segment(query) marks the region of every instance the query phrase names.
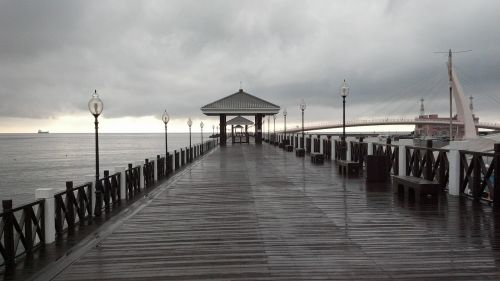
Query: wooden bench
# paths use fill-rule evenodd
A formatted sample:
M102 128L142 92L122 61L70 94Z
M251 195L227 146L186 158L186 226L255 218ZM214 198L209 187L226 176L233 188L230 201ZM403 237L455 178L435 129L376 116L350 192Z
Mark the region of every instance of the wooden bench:
M305 157L305 149L303 148L298 148L294 151L296 152L296 156L299 157Z
M323 164L324 162L324 158L323 154L319 153L312 153L310 154L311 156L311 162L315 164Z
M285 148L286 151L289 152L293 152L293 146L291 145L286 145Z
M393 176L392 181L393 193L403 193L405 201L410 199L410 189L413 190L415 202L419 202L422 194L436 196L442 191L442 187L440 183L439 183L421 178L410 176Z
M340 174L350 176L350 175L354 175L359 176L360 170L360 163L358 162L349 161L345 160L338 160L337 162Z

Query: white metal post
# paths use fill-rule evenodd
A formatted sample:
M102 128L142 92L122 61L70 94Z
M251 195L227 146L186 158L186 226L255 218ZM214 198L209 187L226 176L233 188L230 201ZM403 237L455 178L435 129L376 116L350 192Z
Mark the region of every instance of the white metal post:
M371 141L367 142L367 155L373 155L373 143L374 142Z
M449 151L448 155L449 165L449 184L448 188L449 194L457 196L459 195L460 175L460 158L459 151L463 146L464 141L451 141L449 145Z
M406 147L409 146L413 145L413 140L409 139L400 139L399 142L398 150L399 156L398 160L399 162L399 171L398 175L401 176L405 176L407 167L406 164Z
M351 140L346 140L347 149L346 156L346 161L351 161Z
M137 162L135 166L139 166L140 168L140 188L141 190L144 189L145 185L144 180L144 175L143 166L144 166L143 162Z
M157 182L158 180L158 166L157 159L159 159L155 157L150 159L156 159L151 162L155 163L153 164L154 168L154 181Z
M332 154L331 158L332 156L331 160L335 160L336 159L335 144L336 139L337 138L333 137L331 139L331 148Z
M55 241L56 232L55 229L55 200L54 195L56 190L52 188L40 188L35 190L35 195L36 199L45 199L44 208L44 221L45 231L44 229L45 244L49 244Z

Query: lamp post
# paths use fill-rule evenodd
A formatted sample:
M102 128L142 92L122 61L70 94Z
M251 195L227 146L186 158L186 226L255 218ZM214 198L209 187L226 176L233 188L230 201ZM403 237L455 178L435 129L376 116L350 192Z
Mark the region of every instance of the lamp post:
M165 130L165 153L166 151L165 158L167 162L168 160L168 146L167 129L167 125L170 119L170 118L166 110L165 110L162 116L162 121L164 122Z
M214 131L215 133L215 125L212 126L213 132L212 137L216 136L215 135Z
M300 106L300 107L302 114L302 141L301 148L304 148L304 141L305 143L304 134L304 112L306 108L306 104L304 100L302 99Z
M340 95L342 96L343 102L343 126L342 145L342 155L344 158L343 160L345 160L345 151L346 146L345 127L345 100L346 98L349 94L349 87L345 79L344 78L343 84L340 91Z
M283 146L287 145L286 132L286 120L287 112L286 107L283 112L284 120L284 142Z
M188 118L187 124L189 127L189 149L190 147L189 152L189 161L191 162L192 159L191 154L192 145L191 144L191 130L192 122L191 118Z
M200 124L201 132L201 142L202 146L201 148L203 153L203 130L204 124L201 120Z
M94 214L96 216L100 216L102 211L102 187L100 186L99 175L99 159L98 136L98 116L102 113L103 107L103 103L99 97L96 90L95 91L88 103L88 107L90 112L95 118L95 150L96 168L95 191L96 198Z

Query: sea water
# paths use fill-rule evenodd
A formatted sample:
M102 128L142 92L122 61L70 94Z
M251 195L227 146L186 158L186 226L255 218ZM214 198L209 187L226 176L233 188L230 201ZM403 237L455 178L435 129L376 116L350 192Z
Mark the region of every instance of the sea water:
M54 188L64 190L66 181L73 181L75 186L82 183L95 180L95 134L0 134L0 200L13 199L14 206L33 201L36 188ZM99 154L100 174L102 178L104 170L108 170L112 173L116 167L126 167L128 163L135 163L149 159L156 159L156 155L165 155L165 133L131 134L99 134ZM189 147L189 133L168 133L168 148L170 153L175 149ZM193 145L201 142L201 133L192 133L191 140ZM203 134L204 141L209 140L209 134Z

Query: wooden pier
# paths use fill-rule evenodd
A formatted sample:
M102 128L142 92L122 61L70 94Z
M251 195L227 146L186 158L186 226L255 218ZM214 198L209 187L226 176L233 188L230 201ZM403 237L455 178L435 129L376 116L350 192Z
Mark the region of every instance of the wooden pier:
M47 266L34 276L41 280L337 280L500 280L500 221L491 207L463 197L443 196L438 201L425 199L418 203L408 203L391 192L390 183L367 184L363 178L344 178L338 174L335 161L327 161L322 165L313 165L308 158L300 157L271 145L239 144L215 149L164 183L135 204L126 212L103 224L91 239L86 239L64 257Z

